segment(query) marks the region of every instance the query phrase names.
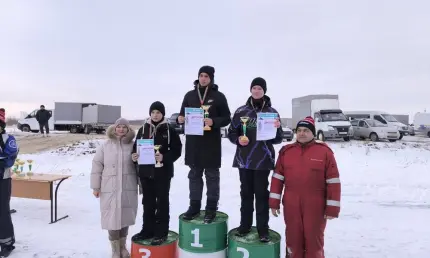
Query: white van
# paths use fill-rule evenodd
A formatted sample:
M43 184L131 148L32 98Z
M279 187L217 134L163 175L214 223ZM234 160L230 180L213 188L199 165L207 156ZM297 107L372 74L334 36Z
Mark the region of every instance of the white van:
M404 124L399 122L395 117L390 114L386 112L378 111L345 111L344 113L350 120L359 119L373 119L378 121L384 124L397 128L400 134L399 140L403 138L404 135L408 135L409 134L409 130L408 126Z
M40 130L38 121L36 119L36 114L39 109L35 109L23 119L18 120L18 126L17 124L18 129L24 132L32 132L36 133ZM54 130L54 110L50 109L46 109L47 111L51 113L51 117L48 122L49 130L52 131Z

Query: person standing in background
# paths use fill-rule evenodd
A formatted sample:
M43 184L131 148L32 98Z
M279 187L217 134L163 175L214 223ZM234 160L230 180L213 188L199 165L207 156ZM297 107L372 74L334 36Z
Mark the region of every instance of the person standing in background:
M90 182L90 186L95 197L100 199L101 223L102 229L108 230L108 234L112 250L112 258L121 258L130 257L127 247L126 242L129 226L134 225L137 213L138 203L138 181L136 169L131 157L135 132L130 126L129 122L123 118L119 118L115 123L109 127L106 132L108 140L101 145L93 158Z
M336 160L333 152L326 143L315 140L315 123L311 116L298 122L296 129L297 140L294 144L285 145L280 151L271 183L269 204L273 215L277 217L280 213L281 194L284 190L282 201L284 208L284 219L287 227L286 234L287 257L294 258L324 258L324 233L327 221L338 217L340 212L341 184Z
M268 188L269 184L269 176L275 165L275 151L273 145L282 143L283 139L283 133L278 112L272 106L270 98L266 95L267 89L266 81L262 77L257 77L251 83L250 89L251 95L246 102L246 104L238 108L234 115L228 131L228 137L231 142L237 146L233 166L239 169L241 187L241 220L240 225L237 231L237 235L242 237L250 233L253 222L254 202L254 195L255 198L257 229L261 242L270 242L269 231L269 192ZM267 141L257 141L257 115L259 113L268 113L266 112L278 114L278 119L275 124L277 129L275 138ZM243 130L241 117L248 117L246 128L247 128L246 137L243 137ZM259 124L263 121L258 121Z
M46 136L49 136L49 124L48 122L52 115L48 110L46 110L44 105L41 105L39 110L36 113L35 117L39 124L40 132L44 138L45 134L44 133L44 127L46 131Z
M199 69L198 76L198 80L194 80L194 89L185 94L178 117L178 123L182 125L185 121L185 108L200 108L204 105L210 105L209 111L209 118L205 118L204 122L205 126L211 127L211 131L204 131L204 136L186 135L185 152L185 164L190 167L190 171L188 175L189 181L189 192L190 206L183 216L183 220L192 220L200 214L203 186L203 174L205 172L207 188L207 200L204 219L204 223L210 223L215 219L220 195L220 172L222 151L221 136L221 128L227 126L231 120L231 115L227 100L224 94L219 91L219 87L214 82L214 77L215 69L210 66L204 66Z
M12 181L11 177L12 173L11 168L15 162L19 151L16 140L13 135L8 135L5 131L6 124L5 109L0 108L0 248L0 257L8 257L15 248L14 246L15 242L14 227L12 221L10 209L10 205Z

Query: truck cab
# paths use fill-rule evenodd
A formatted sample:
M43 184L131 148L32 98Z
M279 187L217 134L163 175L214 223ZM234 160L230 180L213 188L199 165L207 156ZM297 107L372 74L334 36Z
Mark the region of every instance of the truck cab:
M353 130L350 122L340 109L322 109L313 113L313 117L315 121L315 126L317 139L323 141L326 139L337 139L341 138L348 142L353 135Z
M22 131L25 132L32 132L36 133L40 130L38 121L36 119L36 114L39 109L35 109L24 118L19 120L18 121L17 128ZM47 109L47 111L51 113L51 117L48 122L49 128L51 131L54 130L54 120L55 111L51 109Z

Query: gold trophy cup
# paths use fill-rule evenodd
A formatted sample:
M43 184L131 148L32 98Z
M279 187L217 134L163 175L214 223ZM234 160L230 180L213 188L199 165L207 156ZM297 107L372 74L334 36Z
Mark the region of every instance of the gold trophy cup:
M30 179L34 174L32 171L32 166L33 160L27 160L29 171L28 170L27 175Z
M24 176L26 175L22 174L23 172L25 161L20 160L18 163L20 167L19 168L19 176L23 177Z
M205 111L204 114L204 118L209 118L209 113L208 111L211 106L212 105L203 105L201 106L204 111ZM211 127L206 125L205 127L204 125L204 131L211 131Z
M159 151L161 147L161 145L154 145L154 149L156 150L156 154L157 154L161 153ZM159 168L164 166L163 165L161 162L157 161L157 164L156 162L155 167Z
M243 136L240 136L240 139L244 140L248 140L249 142L249 138L246 135L247 130L247 126L246 124L249 119L249 117L245 116L244 117L240 117L241 123L242 121Z

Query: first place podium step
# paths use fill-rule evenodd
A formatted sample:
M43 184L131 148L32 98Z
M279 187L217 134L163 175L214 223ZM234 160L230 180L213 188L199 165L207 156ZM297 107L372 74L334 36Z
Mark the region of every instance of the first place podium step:
M215 219L212 223L206 224L204 222L204 216L205 212L201 211L199 216L190 221L184 220L182 214L179 218L179 258L226 258L227 248L228 216L227 214L218 211Z

